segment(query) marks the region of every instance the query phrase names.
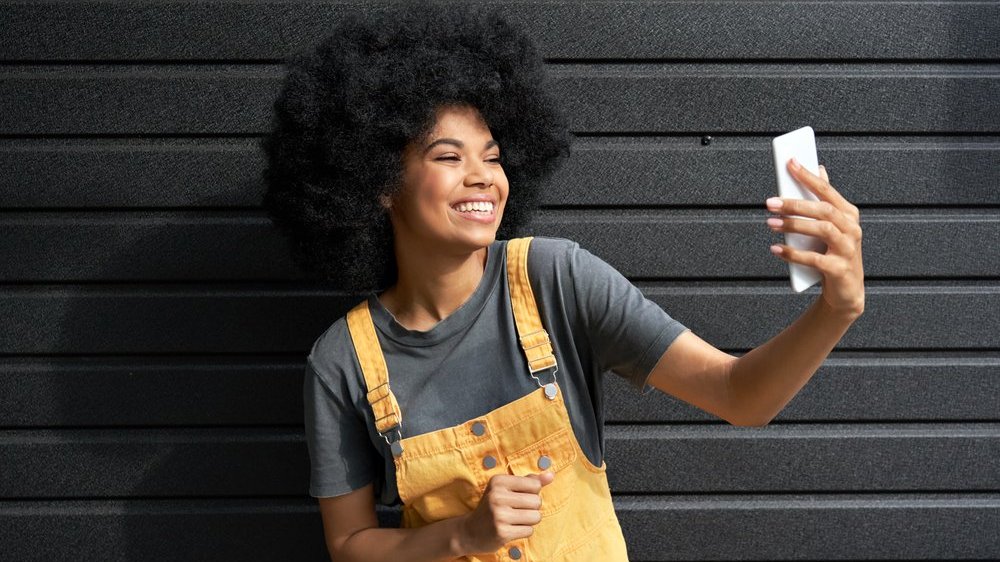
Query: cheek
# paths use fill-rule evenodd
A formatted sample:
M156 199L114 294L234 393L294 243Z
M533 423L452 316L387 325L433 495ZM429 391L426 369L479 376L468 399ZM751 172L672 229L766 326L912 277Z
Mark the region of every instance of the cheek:
M426 222L439 223L443 218L447 218L451 211L449 204L449 192L442 190L429 189L423 192L417 202L417 209L415 210Z

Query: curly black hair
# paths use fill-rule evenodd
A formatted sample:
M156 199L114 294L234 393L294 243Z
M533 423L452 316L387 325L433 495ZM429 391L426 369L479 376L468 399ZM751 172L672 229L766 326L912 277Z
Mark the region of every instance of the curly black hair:
M383 11L347 12L315 49L286 58L287 73L274 107L271 131L259 143L267 159L263 207L272 221L289 240L292 260L305 271L319 274L337 288L352 291L369 291L387 288L397 281L392 228L387 209L378 202L381 195L392 196L402 187L403 152L410 143L424 141L435 125L436 110L444 106L469 105L476 107L504 151L504 170L512 188L496 238L512 239L535 211L541 185L569 155L570 133L565 118L547 89L548 78L533 42L523 31L505 19L497 6L490 9L412 2Z

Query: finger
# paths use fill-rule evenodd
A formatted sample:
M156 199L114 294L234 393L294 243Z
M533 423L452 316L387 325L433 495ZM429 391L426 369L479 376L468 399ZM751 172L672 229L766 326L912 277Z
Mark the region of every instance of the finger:
M787 166L790 174L797 180L811 191L817 195L820 200L827 201L836 207L848 213L849 213L852 206L839 192L835 190L828 180L812 173L804 167L801 166L797 169L793 168L792 163L795 159L790 159Z
M510 523L512 527L526 527L530 528L540 523L542 517L540 511L532 511L518 510L520 511L513 516L514 520Z
M512 526L533 526L539 523L542 517L540 510L520 509L505 510L505 514L502 518L503 522Z
M550 471L545 472L536 474L529 475L534 478L535 478L540 482L542 486L546 486L555 480L555 476L554 472Z
M768 210L783 215L778 218L786 218L793 215L831 222L840 231L856 237L860 237L860 227L853 217L847 214L827 201L814 201L801 199L772 197L767 200ZM780 201L780 205L775 204Z
M774 232L794 232L816 237L826 243L828 248L833 248L835 252L846 255L852 252L849 238L831 223L827 221L804 219L789 217L778 219L771 217L768 221L768 225ZM778 220L782 224L775 224Z
M517 509L532 509L537 510L541 508L542 503L541 494L526 493L518 492L510 492L508 496L505 496L505 503L511 507Z
M500 534L506 542L529 537L535 532L535 527L542 519L542 514L539 513L537 519L533 518L524 519L519 516L517 523L510 523L505 521L499 526Z
M538 494L542 488L542 484L536 475L519 476L515 475L506 480L508 490Z
M547 484L550 478L555 477L554 472L550 470L546 470L546 471L538 473L529 473L524 475L524 477L536 479L543 482L543 484Z
M789 262L793 262L814 267L824 273L827 271L826 261L833 258L814 251L796 249L786 244L775 244L771 246L771 253L776 255L783 260Z
M824 165L819 165L820 176L824 181L829 182L829 178Z

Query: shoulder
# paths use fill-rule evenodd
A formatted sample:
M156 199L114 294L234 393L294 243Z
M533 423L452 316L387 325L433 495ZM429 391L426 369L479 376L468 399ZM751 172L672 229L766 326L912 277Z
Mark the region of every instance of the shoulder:
M581 248L578 243L570 239L560 237L534 236L529 244L527 263L529 281L536 296L543 308L561 303L561 308L567 312L576 309L577 297L576 276L574 272L574 264L578 259Z
M528 263L529 275L536 284L546 287L556 284L561 286L578 284L584 279L605 274L610 267L600 258L574 240L560 237L536 236L532 240L529 250Z
M529 252L534 253L553 255L566 252L571 249L580 246L576 241L563 237L541 236L533 236L530 245Z
M570 239L560 237L534 236L531 241L528 252L528 260L529 272L538 272L543 274L549 272L568 269L572 257L580 248L578 243Z
M307 360L312 369L325 385L331 388L341 387L347 382L348 374L355 371L353 346L347 324L346 313L335 321L315 339L308 356Z

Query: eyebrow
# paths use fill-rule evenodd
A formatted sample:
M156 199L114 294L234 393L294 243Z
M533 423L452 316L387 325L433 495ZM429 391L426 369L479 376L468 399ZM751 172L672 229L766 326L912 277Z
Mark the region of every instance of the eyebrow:
M438 144L451 144L456 146L459 148L464 148L464 143L458 139L448 138L440 138L431 143L425 148L424 153L425 154ZM485 144L484 151L494 146L499 147L499 143L494 138Z

